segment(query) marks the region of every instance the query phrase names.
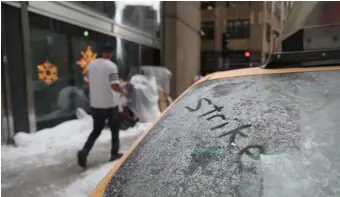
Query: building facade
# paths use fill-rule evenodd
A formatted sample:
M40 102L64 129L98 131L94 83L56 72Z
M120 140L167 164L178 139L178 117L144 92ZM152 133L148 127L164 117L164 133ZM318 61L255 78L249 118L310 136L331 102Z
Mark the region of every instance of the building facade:
M7 143L17 131L32 132L58 124L63 121L75 118L76 109L80 107L89 110L88 89L83 86L83 76L90 61L100 56L99 46L108 42L115 46L116 52L113 61L117 63L121 77L127 79L138 71L138 65L161 65L160 39L161 19L161 2L139 2L131 3L122 1L90 2L86 1L70 2L13 2L1 2L2 16L2 41L1 46L2 68L2 143Z
M280 35L284 20L287 16L293 3L287 1L245 2L231 2L233 1L223 2L205 1L201 3L201 16L202 20L201 25L201 70L210 72L214 71L247 67L261 64L265 62L266 58L273 48L274 40ZM222 49L222 34L226 32L229 36L229 52L223 56Z

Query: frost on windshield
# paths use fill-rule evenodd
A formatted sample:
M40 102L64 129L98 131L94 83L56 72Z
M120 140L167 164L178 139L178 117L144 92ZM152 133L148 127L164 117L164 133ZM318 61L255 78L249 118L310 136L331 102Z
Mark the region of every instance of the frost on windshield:
M280 197L284 197L288 196L293 197L307 196L320 197L336 197L340 195L340 151L339 113L340 99L331 99L327 105L323 104L319 110L315 110L316 106L310 106L311 109L301 114L301 151L293 153L285 153L274 155L263 155L261 161L264 168L264 197L269 197L273 196Z
M323 196L332 197L339 196L339 174L340 170L339 143L340 110L340 71L326 71L262 76L242 77L211 81L193 88L170 109L136 148L111 180L104 192L104 196L144 197L191 196L228 196L232 197L293 196Z

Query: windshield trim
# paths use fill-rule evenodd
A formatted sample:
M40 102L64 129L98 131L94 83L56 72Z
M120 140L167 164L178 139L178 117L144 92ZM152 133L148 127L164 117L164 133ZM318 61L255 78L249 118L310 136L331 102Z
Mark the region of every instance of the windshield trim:
M235 70L220 72L215 73L207 80L214 80L228 78L240 77L249 76L263 75L280 74L290 73L307 72L331 71L335 71L340 70L340 65L338 66L317 67L297 68L288 68L270 69L260 68L260 67L244 69Z

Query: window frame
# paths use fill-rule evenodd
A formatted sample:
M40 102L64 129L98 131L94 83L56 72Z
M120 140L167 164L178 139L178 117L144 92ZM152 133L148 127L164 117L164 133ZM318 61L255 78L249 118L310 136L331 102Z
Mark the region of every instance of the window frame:
M231 39L249 39L250 37L250 27L251 29L250 19L231 19L227 21L227 32L230 36Z
M202 36L201 34L201 39L204 40L214 40L215 38L215 21L203 21L205 22L201 22L201 30L202 30L204 34Z

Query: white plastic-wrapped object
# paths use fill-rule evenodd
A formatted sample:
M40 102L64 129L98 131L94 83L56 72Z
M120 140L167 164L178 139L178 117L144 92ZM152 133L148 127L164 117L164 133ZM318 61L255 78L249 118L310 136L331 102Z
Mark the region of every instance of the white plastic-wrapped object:
M134 86L128 89L129 93L128 98L128 105L130 109L138 119L142 122L149 122L155 120L156 117L160 115L160 112L158 104L158 90L155 77L147 77L138 74L133 76L130 81L130 84Z
M118 106L120 114L122 111L123 113L124 108L127 104L127 100L126 96L122 95L119 95L119 98L118 103L119 101Z
M120 114L122 111L123 113L123 109L127 104L127 100L126 96L125 96L121 94L119 94L118 101L118 106ZM121 82L120 85L123 89L125 87L127 83L126 82Z
M141 66L141 72L146 76L153 76L156 78L156 82L158 86L158 88L165 92L165 93L169 95L170 91L170 82L172 73L166 68L165 67L155 66Z

